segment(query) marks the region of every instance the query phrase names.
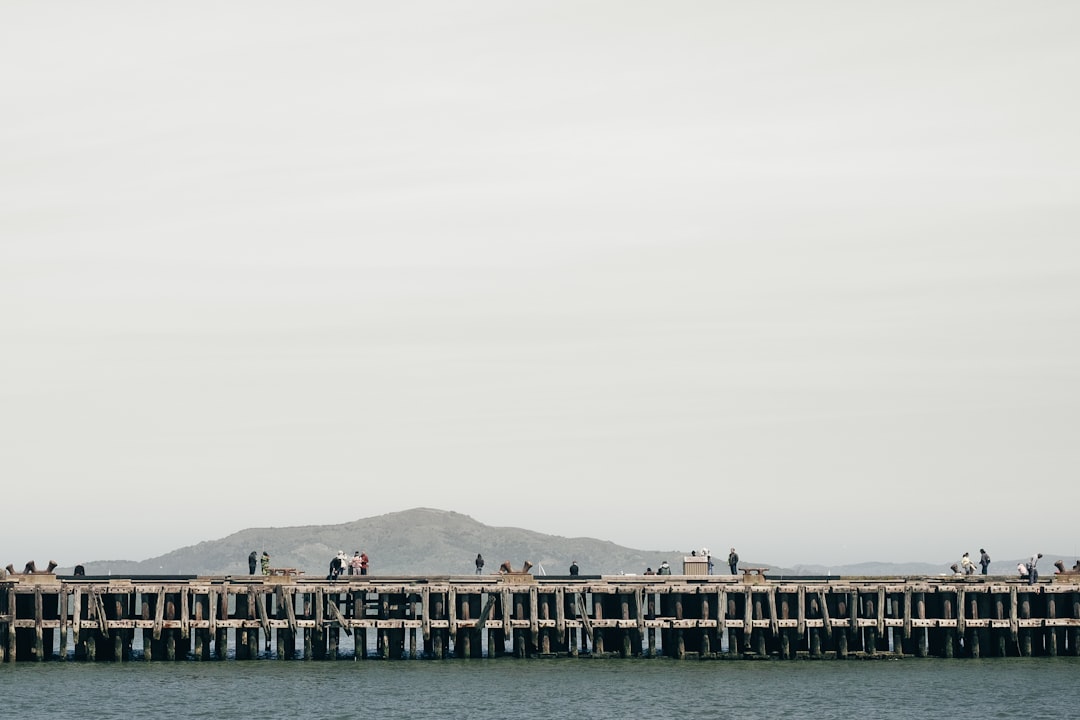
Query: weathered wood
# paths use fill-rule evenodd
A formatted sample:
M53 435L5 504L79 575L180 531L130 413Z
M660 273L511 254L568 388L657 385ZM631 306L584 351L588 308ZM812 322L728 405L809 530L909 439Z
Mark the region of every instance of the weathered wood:
M1014 585L1009 592L1009 628L1011 636L1014 641L1017 639L1019 626L1018 621L1018 614L1017 589Z
M76 656L80 653L81 641L82 598L82 588L76 587L73 592L72 623L72 632L74 641L76 646L75 650Z
M184 588L180 593L181 602L180 619L181 624L180 631L180 637L186 640L190 637L190 625L189 621L190 615L190 591Z
M645 620L646 611L644 599L644 592L643 588L639 587L634 589L634 601L638 635L639 639L644 642L646 633Z
M490 594L480 614L476 627L477 632L482 631L485 627L490 613L496 601L496 597L494 594Z
M153 632L153 640L161 640L162 629L164 620L165 600L165 592L164 587L161 587L157 594L155 609L155 614Z
M59 593L58 604L58 608L60 623L59 629L60 633L58 649L58 655L61 660L66 660L67 656L68 638L68 594L65 590Z
M282 601L285 611L289 631L295 634L298 628L294 605L295 597L295 593L292 589L286 590L283 589Z
M877 631L878 635L884 635L885 631L886 592L883 585L878 588L877 605Z
M304 631L304 658L336 655L338 629L376 632L380 656L397 659L406 650L416 658L416 642L423 631L427 657L440 656L427 640L452 641L456 656L481 657L480 633L489 632L487 655L500 654L512 639L516 655L587 652L591 640L594 655L656 653L661 632L666 656L714 657L728 634L728 652L754 657L779 651L780 657L794 658L808 631L811 657L824 657L821 634L835 638L836 657L860 650L871 656L880 649L912 652L900 638L918 630L914 654L971 657L1076 654L1080 631L1080 583L1027 586L1015 581L895 580L841 580L747 584L719 578L687 583L684 579L612 577L567 583L533 578L531 582L424 580L327 584L289 580L230 588L228 581L187 580L146 583L119 578L98 582L35 584L0 581L0 644L0 662L14 662L48 658L55 647L66 658L66 632L74 631L76 660L94 659L103 637L102 658L129 658L133 632L143 631L144 659L207 657L213 639L219 659L225 656L231 627L237 631L237 659L259 657L259 633L266 635L267 651L276 636L279 658L294 657L295 632ZM368 593L379 598L379 612L368 617L364 610ZM194 656L179 640L194 631ZM366 635L354 645L358 656L366 655ZM1000 641L1016 634L1008 653ZM235 614L230 613L231 594L237 598Z
M538 623L538 605L537 588L534 586L529 588L529 614L530 622L529 626L531 643L534 648L539 644L538 639L539 634Z
M1072 612L1072 617L1077 624L1073 626L1070 638L1070 651L1072 656L1080 656L1080 592L1071 592Z
M608 623L603 622L604 616L604 601L605 595L593 593L593 623L594 627L593 638L593 651L594 655L601 656L606 652L605 641L605 634L603 628L608 626Z
M96 591L91 591L91 598L94 605L99 629L103 637L109 638L109 631L108 622L101 593Z
M447 602L449 615L449 627L451 636L456 635L457 629L457 597L455 588L450 587L448 593L448 598Z
M820 590L818 594L822 616L824 622L823 627L826 637L831 639L832 633L832 625L826 596L824 590Z
M42 588L39 586L34 588L34 611L35 615L34 622L35 638L34 649L35 659L40 662L45 660L44 639L44 629L43 625L44 617L43 599Z
M1048 656L1055 657L1058 655L1058 632L1055 628L1051 627L1046 630L1046 638L1047 644L1046 649ZM1046 597L1046 619L1051 620L1056 619L1056 598L1054 594L1048 594Z
M1022 656L1029 657L1033 655L1033 644L1032 631L1026 622L1019 628L1019 636L1020 652ZM1025 593L1019 598L1018 623L1018 627L1020 625L1019 620L1027 620L1031 618L1031 610L1030 593Z
M257 616L264 634L265 642L268 650L271 639L271 632L269 620L270 620L267 610L265 593L260 591L256 592L253 586L249 591L255 593Z
M916 656L925 658L928 654L928 634L925 625L921 625L916 640ZM914 597L914 608L915 620L922 621L926 616L925 592L917 592Z
M796 631L799 636L803 636L806 631L806 586L801 584L797 587L797 622Z
M903 639L911 639L912 623L912 592L910 588L905 588L903 599Z
M743 619L744 641L748 643L753 631L753 605L751 588L748 586L743 589L744 601L744 615Z
M446 649L444 646L443 618L445 611L442 591L441 588L434 593L435 597L432 601L432 618L440 624L437 627L433 621L432 627L436 629L432 632L431 655L436 659L442 659L445 655Z
M762 629L755 628L753 632L754 648L754 653L759 657L765 657L767 653L765 635ZM763 621L763 605L760 598L754 602L753 615L753 619L759 621Z
M131 630L121 625L127 617L127 594L114 593L110 595L113 602L113 618L106 617L107 622L114 619L116 632L113 633L113 660L119 663L128 657L128 636Z
M345 616L341 612L336 603L332 599L327 601L327 606L333 619L343 628L348 636L352 637L352 631Z
M560 586L555 589L556 617L556 632L560 639L560 643L564 642L566 631L565 592L565 588Z
M512 637L512 625L513 609L512 594L509 589L504 588L501 594L502 616L503 629L507 637Z
M421 589L421 601L422 623L421 627L425 645L431 640L431 621L432 611L430 599L430 588L426 586Z
M593 626L586 608L583 594L575 594L579 617L582 623L584 629L591 643L593 640Z

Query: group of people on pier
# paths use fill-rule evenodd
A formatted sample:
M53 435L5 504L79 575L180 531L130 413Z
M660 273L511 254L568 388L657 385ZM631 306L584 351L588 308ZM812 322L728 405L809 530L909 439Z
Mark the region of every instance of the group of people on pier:
M355 575L368 575L369 559L366 553L358 550L354 552L353 558L348 558L341 549L338 553L330 562L328 580L337 580L342 574Z
M261 558L257 555L256 551L252 550L248 557L249 575L256 575L256 566L258 562L260 571L262 575L271 575L270 562L270 557L267 551L262 552Z
M976 566L967 551L962 557L958 568L955 564L952 567L954 574L974 575ZM981 548L979 564L981 567L981 575L987 575L989 566L991 562L990 556L985 549Z
M700 551L694 550L691 551L691 557L705 557L707 564L707 575L713 575L714 567L713 558L708 548L704 546ZM643 574L648 576L659 575L671 575L671 568L669 564L666 560L654 571L651 566L647 567ZM736 575L738 572L739 557L734 547L730 548L727 561L731 575Z
M367 553L357 550L350 559L341 550L330 562L328 580L334 580L345 574L362 576L368 574L369 560ZM959 563L955 563L950 567L955 575L973 575L978 565L983 576L988 575L991 558L985 548L980 548L980 555L977 565L968 552L964 553ZM1038 581L1039 576L1037 564L1043 553L1034 553L1027 562L1017 563L1018 576L1032 585ZM262 575L270 575L272 571L268 552L264 550L260 558L254 550L248 556L249 573L255 576L257 565ZM655 571L651 566L644 571L643 575L672 575L670 564L665 559ZM732 546L727 559L730 573L735 576L738 572L739 556ZM708 548L691 551L691 557L702 556L707 558L708 575L713 575L713 560ZM482 554L478 553L474 562L476 575L481 575L486 564ZM581 571L575 559L569 567L569 575L576 576ZM1069 574L1080 574L1080 560ZM508 562L500 568L500 572L512 572ZM532 564L527 561L523 572L527 572ZM8 571L14 573L14 569L10 565Z
M1026 579L1029 585L1034 585L1038 580L1039 576L1037 564L1044 554L1035 552L1027 562L1019 562L1016 568L1020 579ZM951 568L955 575L974 575L976 564L971 558L968 552L964 552L959 564L954 563ZM980 558L978 564L981 568L981 575L987 575L991 560L990 556L984 548L980 548Z
M327 580L337 580L342 574L355 575L368 575L369 559L366 553L358 550L354 552L354 556L350 560L343 551L339 550L337 554L330 562ZM249 575L255 575L257 562L262 575L267 576L273 574L270 565L270 557L267 551L262 551L261 559L253 549L248 557Z

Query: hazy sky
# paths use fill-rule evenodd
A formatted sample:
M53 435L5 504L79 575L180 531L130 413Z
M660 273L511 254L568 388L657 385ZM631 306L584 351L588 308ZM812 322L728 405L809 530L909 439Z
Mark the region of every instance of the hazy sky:
M488 524L599 538L642 549L739 548L743 559L774 563L945 560L986 547L996 558L1080 550L1074 523L1080 490L1080 6L1073 2L371 2L0 2L0 471L3 487L0 563L144 558L250 527L337 523L418 506L460 511Z

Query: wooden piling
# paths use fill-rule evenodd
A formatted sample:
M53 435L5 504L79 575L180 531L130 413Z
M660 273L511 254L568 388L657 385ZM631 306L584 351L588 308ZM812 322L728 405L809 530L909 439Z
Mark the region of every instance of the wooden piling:
M914 594L914 609L915 617L919 622L919 627L915 639L915 656L922 658L927 657L929 653L929 640L926 623L922 622L926 620L926 601L924 592L919 592Z
M1069 596L1072 602L1072 623L1069 646L1069 654L1073 656L1080 656L1080 593L1070 593Z
M1072 618L1074 622L1071 628L1070 654L1073 656L1080 656L1080 592L1074 592L1070 594L1072 605Z
M1017 627L1018 641L1021 655L1025 657L1030 657L1033 653L1032 630L1026 623L1022 628L1018 620L1027 620L1031 618L1031 608L1030 593L1026 592L1018 596L1018 614Z
M845 623L846 627L841 627L838 631L834 633L835 653L837 659L847 659L849 654L849 642L851 631L850 617ZM850 598L850 588L847 593L842 594L837 597L836 608L836 614L838 620L850 612L849 608Z
M822 606L823 600L820 594L815 594L809 597L809 606L806 612L809 619L815 621L813 626L809 630L810 635L809 640L809 656L814 659L818 659L822 657L822 640L823 628L828 620L822 611ZM819 627L817 623L818 620L822 623Z

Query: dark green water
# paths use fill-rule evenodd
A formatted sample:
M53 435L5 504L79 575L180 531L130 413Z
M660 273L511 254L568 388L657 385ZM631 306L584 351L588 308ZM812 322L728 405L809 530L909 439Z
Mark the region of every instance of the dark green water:
M98 664L62 663L0 665L0 718L75 718L86 720L105 718L368 718L391 719L474 718L481 720L572 718L729 718L741 720L787 718L1080 718L1080 705L1075 688L1080 675L1080 659L1044 659L751 662L569 659L520 661L508 659L471 661L206 662Z

